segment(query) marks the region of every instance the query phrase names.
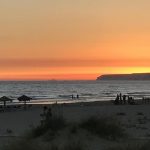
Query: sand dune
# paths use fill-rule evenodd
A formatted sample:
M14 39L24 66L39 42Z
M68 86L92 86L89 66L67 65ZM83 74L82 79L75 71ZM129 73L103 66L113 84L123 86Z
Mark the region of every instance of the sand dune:
M116 119L120 120L121 123L126 132L131 137L129 138L138 139L149 139L150 137L150 111L149 107L150 105L117 105L119 106L114 105L109 102L105 103L101 102L94 102L92 103L85 103L58 105L52 105L54 106L49 105L49 107L52 107L52 114L55 115L62 115L67 121L72 123L74 122L78 122L92 116L116 118ZM5 137L17 136L21 136L27 131L31 129L31 127L36 126L39 124L41 119L40 114L42 113L43 105L34 105L34 106L26 110L20 110L9 112L1 112L0 115L0 136L2 140L1 141L3 144L3 141L7 141Z

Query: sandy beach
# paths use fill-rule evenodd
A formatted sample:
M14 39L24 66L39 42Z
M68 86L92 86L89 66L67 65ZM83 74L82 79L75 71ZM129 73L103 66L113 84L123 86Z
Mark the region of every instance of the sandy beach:
M128 134L129 138L136 140L146 140L150 139L150 113L149 104L137 105L113 105L110 101L108 102L93 102L83 103L65 104L61 104L47 105L48 108L49 106L52 110L52 114L55 115L59 116L63 116L68 122L73 123L79 122L93 116L100 117L114 118L118 120L121 124L127 134ZM40 124L41 119L40 115L43 111L43 107L46 105L34 105L31 107L27 108L27 110L22 109L10 111L2 112L0 114L0 136L1 140L0 145L7 143L10 139L22 137L25 133ZM97 142L99 144L96 145L104 148L107 147L107 142L109 141L102 142L98 142L99 141L104 140L102 139L100 140L93 140L92 143Z

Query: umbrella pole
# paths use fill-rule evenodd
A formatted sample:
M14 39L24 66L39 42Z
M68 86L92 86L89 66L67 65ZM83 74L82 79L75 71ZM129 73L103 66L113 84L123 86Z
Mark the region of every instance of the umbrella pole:
M26 99L24 102L24 108L26 111Z
M6 101L4 101L4 108L6 108Z

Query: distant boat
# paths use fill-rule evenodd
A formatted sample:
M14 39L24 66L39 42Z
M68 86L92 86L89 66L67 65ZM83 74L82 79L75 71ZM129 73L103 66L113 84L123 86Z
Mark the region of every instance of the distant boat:
M150 73L135 73L131 74L110 74L102 75L98 77L97 76L97 80L150 80Z

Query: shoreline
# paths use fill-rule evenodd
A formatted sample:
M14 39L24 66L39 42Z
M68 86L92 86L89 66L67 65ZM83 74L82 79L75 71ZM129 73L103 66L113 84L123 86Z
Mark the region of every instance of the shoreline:
M114 101L116 101L111 99L109 100L99 100L95 99L97 100L79 99L75 99L71 100L73 99L59 100L51 101L51 99L42 99L38 100L34 100L28 101L25 103L28 105L34 105L32 106L36 105L34 106L39 105L39 106L42 105L56 105L54 104L63 105L114 105ZM135 100L135 105L150 104L150 98L148 98L147 101L143 101L143 99L135 99L134 102ZM24 102L14 101L16 102L7 102L6 105L11 107L12 106L24 105ZM124 105L122 106L130 105L132 104L117 104L120 105ZM4 103L2 102L1 101L0 106L3 107Z
M108 104L112 103L112 100L91 100L83 99L85 100L81 99L72 99L74 100L70 99L72 100L68 99L64 100L59 100L51 101L51 99L45 99L47 100L43 99L38 99L40 100L35 100L27 101L26 104L29 105L52 105L56 104L60 105L64 104L65 105L70 105L74 104L72 105L79 104L90 104L94 103L101 104ZM8 106L23 105L24 105L24 102L18 102L20 101L16 102L17 101L13 102L7 102L6 105ZM3 102L2 103L1 101L0 106L3 106Z

